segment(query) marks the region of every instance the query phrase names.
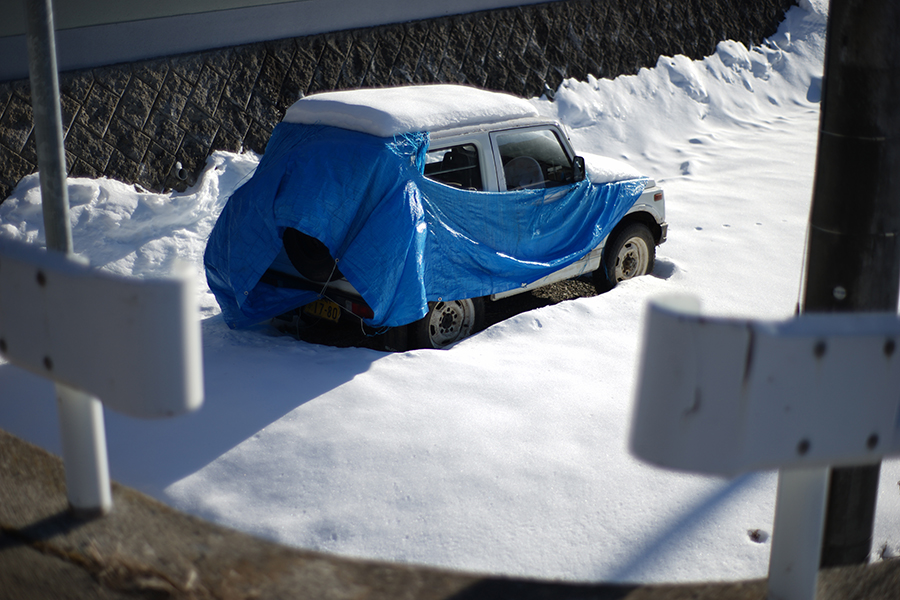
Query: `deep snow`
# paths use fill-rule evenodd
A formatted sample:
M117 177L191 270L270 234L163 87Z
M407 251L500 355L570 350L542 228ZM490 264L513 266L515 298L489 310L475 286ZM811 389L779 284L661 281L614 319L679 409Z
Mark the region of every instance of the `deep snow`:
M520 314L446 350L387 354L365 349L316 346L281 335L264 325L249 331L228 330L203 279L198 278L204 340L205 406L194 415L163 421L141 421L106 412L111 476L186 512L289 544L343 554L508 574L592 581L683 581L765 577L770 547L776 474L754 472L729 480L668 472L642 464L627 453L626 446L643 309L648 298L673 291L696 294L711 314L768 319L790 318L798 301L816 145L826 2L804 0L788 13L778 33L758 48L722 41L715 54L699 62L681 56L661 58L655 68L614 80L565 81L553 102L534 98L534 108L567 124L576 148L618 159L657 180L666 190L670 240L660 248L654 275L627 282L609 293ZM204 240L228 196L256 168L257 156L215 153L195 189L162 196L109 180L70 179L71 218L76 252L110 271L144 277L166 275L177 256L192 262L200 275ZM52 385L0 362L0 427L59 453L58 426ZM37 178L30 175L0 207L0 234L43 244ZM900 552L900 468L892 461L883 466L873 554Z

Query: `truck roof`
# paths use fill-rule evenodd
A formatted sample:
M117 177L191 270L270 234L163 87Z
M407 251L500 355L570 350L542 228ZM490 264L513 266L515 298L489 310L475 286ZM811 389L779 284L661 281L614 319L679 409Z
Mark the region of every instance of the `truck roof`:
M289 108L283 120L288 123L317 124L332 126L382 137L390 137L401 134L426 131L431 132L539 116L538 111L529 101L507 94L454 84L433 84L427 85L362 89L320 93L300 99Z

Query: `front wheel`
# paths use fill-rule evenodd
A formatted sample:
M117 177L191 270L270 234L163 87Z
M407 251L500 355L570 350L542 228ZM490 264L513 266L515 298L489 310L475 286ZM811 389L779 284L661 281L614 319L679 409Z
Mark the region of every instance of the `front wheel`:
M456 342L469 336L482 327L484 316L484 304L482 298L448 301L428 302L429 310L424 318L409 325L409 338L413 348L444 348Z
M608 241L604 249L602 263L593 275L595 287L601 293L612 289L617 283L652 272L655 262L655 255L656 247L654 237L648 228L640 223L634 223L624 228Z

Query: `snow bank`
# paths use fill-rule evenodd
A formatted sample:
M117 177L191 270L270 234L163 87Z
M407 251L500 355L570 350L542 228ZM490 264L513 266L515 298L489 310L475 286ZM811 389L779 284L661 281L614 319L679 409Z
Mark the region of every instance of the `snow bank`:
M205 281L202 259L207 238L229 196L240 184L251 176L258 163L258 157L250 152L241 156L217 151L208 161L197 185L183 193L160 194L147 191L135 186L108 179L68 178L70 227L72 231L74 252L94 266L119 274L141 277L157 277L171 274L177 261L189 263L196 272L201 307L204 315L219 314L218 306ZM45 244L39 176L35 173L24 178L10 197L0 205L0 235L40 245Z

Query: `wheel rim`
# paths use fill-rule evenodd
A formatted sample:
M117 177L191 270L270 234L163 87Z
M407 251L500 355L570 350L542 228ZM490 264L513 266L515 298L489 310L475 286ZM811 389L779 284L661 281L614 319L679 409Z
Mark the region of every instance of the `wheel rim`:
M446 302L437 302L429 313L428 322L428 332L431 345L435 348L441 348L466 337L473 332L475 319L475 307L472 299L466 299Z
M620 249L616 257L616 263L614 273L615 281L619 282L643 275L647 273L650 256L650 249L644 239L638 236L627 239Z

